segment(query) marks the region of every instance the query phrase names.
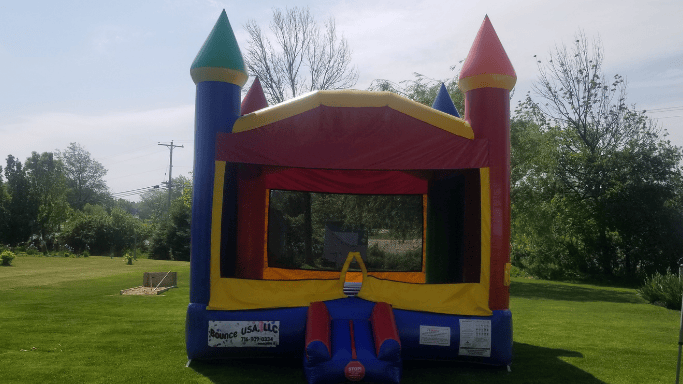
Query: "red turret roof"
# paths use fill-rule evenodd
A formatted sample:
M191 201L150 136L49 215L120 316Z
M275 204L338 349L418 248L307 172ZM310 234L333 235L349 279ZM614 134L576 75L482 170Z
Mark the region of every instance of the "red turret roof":
M241 114L244 115L251 113L264 108L268 107L268 104L258 77L256 77L252 85L246 95L241 104Z
M503 75L516 79L516 73L487 15L478 32L460 73L459 80L480 75Z

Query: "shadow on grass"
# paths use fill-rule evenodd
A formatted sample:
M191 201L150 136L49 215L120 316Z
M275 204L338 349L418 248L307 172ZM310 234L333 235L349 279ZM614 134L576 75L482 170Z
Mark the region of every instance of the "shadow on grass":
M251 358L247 359L214 360L208 361L193 360L189 366L197 372L210 380L214 383L280 383L284 384L291 383L304 383L306 382L302 367L303 363L300 358L294 359L288 359L266 358L258 359Z
M627 292L586 287L574 285L540 282L532 282L514 281L510 288L510 296L523 298L559 300L583 302L602 302L625 303L643 303L644 301L635 294L631 292Z
M582 354L572 351L547 348L520 343L514 343L514 359L511 373L504 367L493 367L484 365L441 361L405 361L401 383L407 384L416 383L444 383L448 382L467 383L564 383L605 384L592 375L560 359L562 357L584 358ZM193 361L190 367L203 376L216 383L306 383L301 359L241 359L243 360L205 361Z

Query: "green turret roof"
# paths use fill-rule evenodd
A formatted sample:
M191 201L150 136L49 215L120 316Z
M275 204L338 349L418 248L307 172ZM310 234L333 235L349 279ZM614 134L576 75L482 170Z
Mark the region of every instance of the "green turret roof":
M193 80L197 83L204 81L220 81L232 83L241 86L246 82L247 76L246 67L234 34L229 22L226 12L223 10L216 23L197 55L191 67L191 73Z

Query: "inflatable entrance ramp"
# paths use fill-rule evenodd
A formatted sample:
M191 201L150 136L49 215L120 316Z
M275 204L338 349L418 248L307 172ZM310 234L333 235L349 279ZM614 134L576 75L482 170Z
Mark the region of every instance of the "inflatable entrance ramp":
M306 335L306 346L304 358L304 370L309 384L338 383L346 380L382 383L398 383L401 377L402 363L400 341L391 306L383 302L374 304L370 317L359 316L364 306L361 300L349 299L342 303L336 302L316 302L311 304L308 311ZM337 311L347 315L341 318L331 317L327 305L331 305Z

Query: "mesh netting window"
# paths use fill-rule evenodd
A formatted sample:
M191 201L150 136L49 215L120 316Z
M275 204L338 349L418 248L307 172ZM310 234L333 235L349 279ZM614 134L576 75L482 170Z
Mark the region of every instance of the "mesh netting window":
M268 266L278 268L324 270L340 270L349 252L360 252L369 271L422 271L424 210L422 195L366 195L319 193L279 190L270 190L268 220Z

